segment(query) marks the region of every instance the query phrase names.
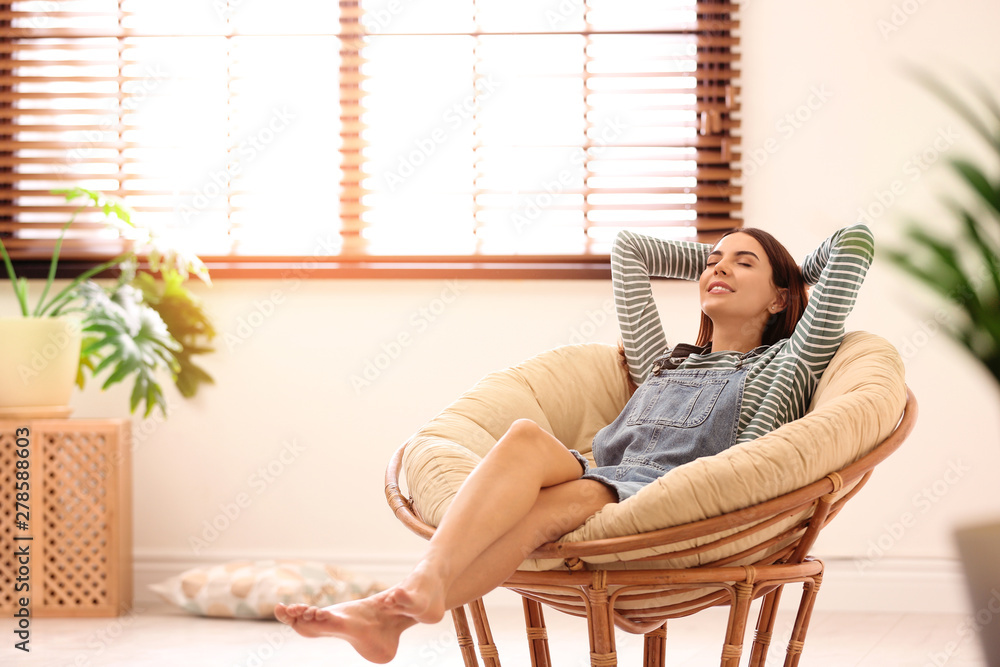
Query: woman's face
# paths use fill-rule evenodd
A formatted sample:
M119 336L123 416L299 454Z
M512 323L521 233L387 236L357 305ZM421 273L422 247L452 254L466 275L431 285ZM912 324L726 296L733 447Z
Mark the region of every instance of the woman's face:
M773 285L771 264L761 244L750 235L737 232L722 238L709 256L699 281L702 309L717 327L722 323L754 323L762 331L769 317L784 308L784 290L780 290Z

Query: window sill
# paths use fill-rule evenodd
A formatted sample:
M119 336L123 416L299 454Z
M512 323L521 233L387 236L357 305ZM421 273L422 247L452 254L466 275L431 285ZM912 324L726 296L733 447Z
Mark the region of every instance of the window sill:
M486 258L470 261L468 257L451 258L392 257L349 260L334 257L312 258L288 257L268 257L264 258L241 258L237 261L227 258L208 258L204 260L213 279L244 278L325 279L426 279L449 278L486 279L610 279L611 274L609 257L577 257L554 260L550 258Z
M243 279L428 279L451 278L480 279L578 279L611 280L610 258L606 255L576 256L519 256L470 258L466 256L434 257L371 257L361 258L284 256L236 257L229 256L203 257L212 280ZM16 275L32 279L46 279L49 267L48 259L14 261ZM73 260L61 259L56 276L61 279L71 279L98 264L99 260ZM117 276L117 270L108 270L98 276L104 278ZM0 278L6 278L6 271L0 271Z

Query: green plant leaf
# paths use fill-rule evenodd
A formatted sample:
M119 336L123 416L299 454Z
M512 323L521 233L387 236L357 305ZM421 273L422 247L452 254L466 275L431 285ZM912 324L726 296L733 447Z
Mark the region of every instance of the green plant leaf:
M948 296L965 308L970 318L996 339L1000 341L1000 318L997 313L985 308L977 290L966 275L959 261L956 249L940 240L933 237L926 231L916 226L912 226L907 229L908 236L921 243L935 254L952 278L954 289ZM936 274L941 275L940 269Z
M148 382L144 376L141 373L136 379L130 395L130 411L134 413L139 404L147 394L146 393Z
M996 295L1000 295L1000 252L994 248L980 230L980 223L968 210L953 200L947 199L946 204L959 218L962 222L967 236L973 245L978 251L984 267L986 267Z
M180 343L181 349L174 353L174 361L178 364L174 382L184 397L193 397L201 383L215 383L210 375L191 361L193 355L213 352L214 348L206 343L215 337L216 332L199 299L184 287L184 278L176 271L164 270L161 274L163 280L159 281L152 275L145 272L138 273L132 283L142 291L144 301L160 315L172 337Z
M83 197L88 200L86 205L92 206L101 210L106 216L113 215L126 224L133 226L131 219L133 211L120 198L94 190L76 186L69 188L49 190L53 194L62 195L67 202Z
M944 296L962 306L971 321L991 336L1000 340L1000 319L997 314L984 306L977 291L967 277L959 263L956 250L918 227L912 226L907 229L908 236L931 251L931 266L917 267L908 256L902 253L890 253L890 257L902 268L935 289Z
M81 355L77 370L76 385L81 389L85 388L86 373L92 373L94 369L94 357L86 351L97 339L83 334L81 342Z
M975 165L964 159L954 159L949 162L953 167L963 178L980 198L996 213L1000 214L1000 191L993 187L983 172Z
M949 160L950 165L986 206L986 218L976 216L967 205L960 205L945 196L945 203L958 216L963 232L958 244L952 245L934 237L928 232L911 227L905 231L914 248L929 250L930 256L918 264L911 251L904 249L881 251L900 269L962 307L967 320L961 327L947 327L949 335L963 345L993 373L995 379L1000 383L1000 263L997 246L997 228L989 223L1000 222L1000 182L990 172L967 159ZM936 77L917 66L908 66L911 74L987 142L992 158L987 164L994 169L1000 154L1000 106L995 95L975 79L971 84L975 95L987 110L984 118ZM980 263L982 272L968 271L959 258L974 259Z
M77 186L70 188L49 190L53 194L60 194L69 202L82 197L86 200L84 204L74 210L68 221L62 226L54 247L49 267L48 275L34 312L34 316L39 317L44 315L53 305L62 301L67 294L71 295L77 284L102 271L123 261L134 254L130 251L79 276L66 288L53 298L52 302L46 303L46 298L55 278L62 245L65 235L81 211L90 206L98 208L103 212L106 218L114 217L131 226L131 211L121 200L93 190Z
M107 269L120 264L130 258L134 253L127 252L97 266L89 269L72 280L66 287L53 297L50 302L44 305L40 303L36 311L40 316L45 314L52 309L57 303L71 301L79 296L80 285L82 285L95 275Z
M995 305L988 304L977 312L974 306L958 299L961 305L965 307L965 313L968 323L961 327L952 327L941 323L942 328L954 339L974 355L981 358L984 351L1000 345L1000 341L986 344L985 339L994 338L1000 329L996 320L1000 311ZM949 300L956 300L956 295L961 292L960 283L952 279L946 278L946 271L939 267L929 269L915 264L908 253L892 250L882 250L882 255L887 257L901 269ZM983 322L992 317L993 322ZM936 319L928 316L927 320Z
M27 309L29 285L27 279L24 277L18 277L14 285L15 294L24 311L27 317Z
M0 238L0 254L2 257L8 277L12 285L23 316L27 317L29 314L29 310L26 295L26 289L23 293L19 288L19 280L14 269L11 259L3 242L2 238Z
M915 223L911 222L904 232L905 236L918 248L922 248L927 252L927 256L924 260L919 272L925 277L925 282L939 291L944 290L955 292L961 288L963 277L960 270L957 266L954 250L947 247L944 242L933 237ZM912 258L912 251L896 251L891 254L892 258L903 266L911 268L911 273L918 274L914 271L917 267Z
M130 409L134 412L142 402L146 401L146 415L158 406L166 415L166 401L156 379L156 371L163 369L175 374L179 366L173 355L181 349L179 343L173 339L156 311L141 302L141 294L129 285L117 285L110 294L100 287L88 282L82 287L80 293L87 306L84 330L90 337L81 354L92 362L93 376L108 372L101 389L106 389L132 376L134 382L130 396Z
M989 110L998 125L998 129L1000 129L1000 105L992 92L983 84L981 80L974 76L969 76L966 81L967 85L972 88L982 104Z
M998 353L982 359L983 362L996 378L1000 378L1000 350Z
M34 316L37 317L41 316L46 298L55 278L60 254L64 238L67 231L76 219L78 215L85 207L78 207L72 214L68 220L62 227L55 243L49 267L47 278L35 309Z
M967 286L968 282L959 264L955 249L940 239L933 237L930 233L915 225L910 225L906 231L907 236L925 247L940 261L940 265L946 269L960 286Z
M94 370L95 375L99 374L109 367L112 367L117 364L122 360L124 353L119 348L112 348L111 353L107 356L100 358ZM87 352L96 352L111 344L108 339L101 339Z
M892 249L878 251L905 272L946 298L957 289L954 281L946 281L941 271L937 271L916 265L911 258L911 253Z
M134 357L130 357L123 355L119 355L116 359L116 365L113 366L113 371L106 379L102 386L102 390L106 390L111 386L123 380L138 369L140 364ZM98 374L102 369L99 367L94 371Z
M177 358L181 369L177 376L176 384L180 392L184 397L189 398L195 395L200 384L205 383L214 384L214 379L205 371L194 363L190 354L180 353Z
M144 416L148 418L152 413L154 406L159 407L163 415L167 417L167 406L165 398L160 387L157 383L151 382L147 388L146 399L146 409Z
M117 334L119 330L113 323L106 323L100 319L98 319L99 315L94 317L91 324L86 327L86 330L96 333L104 333L109 338ZM100 339L95 342L102 342ZM103 344L107 344L105 340Z

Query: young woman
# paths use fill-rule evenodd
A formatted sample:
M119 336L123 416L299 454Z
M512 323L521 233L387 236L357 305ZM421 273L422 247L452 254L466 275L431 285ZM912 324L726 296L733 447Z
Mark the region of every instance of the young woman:
M761 436L804 414L817 383L845 334L844 324L873 257L874 244L870 229L860 224L837 231L806 258L800 269L785 248L768 233L750 227L726 234L716 245L663 240L629 232L619 233L612 252L613 287L629 376L638 388L618 418L596 434L593 444L596 468L530 420L516 420L463 484L430 541L426 555L400 584L363 600L321 608L299 604L276 606L276 617L306 637L335 636L345 639L367 660L382 663L394 658L402 631L416 624L438 622L446 611L477 598L500 585L535 548L574 529L608 503L621 502L673 467ZM652 297L650 275L698 281L702 314L698 342L669 347ZM807 303L805 284L815 285Z

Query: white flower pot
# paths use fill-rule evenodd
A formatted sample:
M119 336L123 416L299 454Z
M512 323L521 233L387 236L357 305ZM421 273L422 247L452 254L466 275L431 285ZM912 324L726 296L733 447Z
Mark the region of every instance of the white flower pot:
M59 418L68 416L70 412L69 404L78 370L81 345L81 321L76 317L42 318L0 318L0 417L39 418Z

